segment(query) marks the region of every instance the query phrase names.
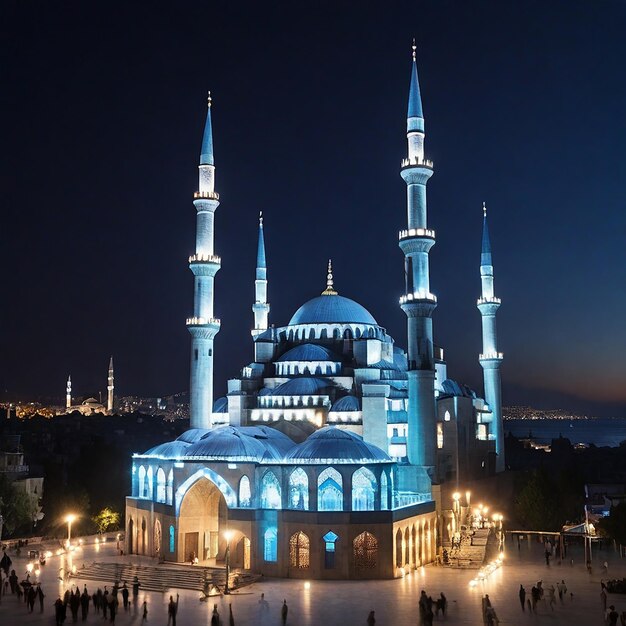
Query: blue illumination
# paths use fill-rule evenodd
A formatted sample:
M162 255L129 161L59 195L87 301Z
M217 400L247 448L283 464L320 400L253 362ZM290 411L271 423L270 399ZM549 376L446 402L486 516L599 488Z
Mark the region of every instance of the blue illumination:
M272 527L267 529L264 535L264 560L268 562L277 562L277 529L274 527Z
M157 494L156 501L162 503L166 503L166 479L164 470L160 466L157 471L156 477L157 489Z
M176 505L176 515L178 516L180 512L180 508L183 498L188 490L201 478L206 478L215 484L224 497L229 508L236 508L237 504L237 496L235 492L225 479L215 472L205 467L196 472L181 484L176 491L175 503Z
M167 480L167 489L166 498L167 504L171 505L173 502L173 485L174 481L173 474L173 469L170 469Z
M381 510L387 510L389 507L388 481L385 471L381 475L380 483L381 485L380 490L381 488L381 504L380 506Z
M343 501L342 478L338 471L333 468L327 468L318 476L318 511L339 511L343 510Z
M308 510L309 506L308 477L302 468L296 468L291 474L289 478L289 508L300 510Z
M369 470L365 468L360 468L353 473L352 480L352 511L362 511L375 510L374 500L377 483L374 474Z
M146 471L145 466L141 465L138 472L138 490L137 494L139 498L144 498L148 497L147 494L146 475Z
M261 509L281 509L281 489L278 480L272 471L267 471L262 480L261 489Z
M250 507L251 503L251 495L250 480L245 474L241 479L239 485L239 507Z
M175 551L175 527L172 525L170 525L169 530L169 549L170 553L174 553Z

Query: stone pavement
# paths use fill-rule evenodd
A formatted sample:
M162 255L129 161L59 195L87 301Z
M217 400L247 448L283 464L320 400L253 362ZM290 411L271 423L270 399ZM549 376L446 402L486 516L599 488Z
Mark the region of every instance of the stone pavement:
M279 626L282 601L286 599L289 606L288 626L339 626L365 625L369 610L376 610L377 626L416 626L418 622L417 599L422 588L435 598L442 590L450 601L447 619L435 619L435 623L482 625L481 596L487 592L502 624L520 625L563 624L570 626L604 625L600 596L601 562L609 560L609 578L626 576L626 561L611 550L594 553L593 575L587 574L581 549L571 548L565 564L545 566L542 546L523 544L520 552L514 544L507 553L503 567L497 570L485 581L471 589L468 582L477 572L428 566L398 580L356 582L346 581L303 581L269 579L245 588L229 597L218 597L207 602L200 602L198 592L181 591L177 626L209 624L213 604L217 603L224 625L228 625L228 603L232 602L236 626ZM25 604L19 604L15 596L3 596L0 608L0 625L54 624L53 602L66 585L58 580L59 567L66 567L65 556L53 556L42 569L41 582L46 596L44 613L28 614ZM568 597L552 611L545 601L540 604L536 615L521 611L517 593L521 582L530 596L530 587L541 579L545 587L564 579L568 588ZM140 592L138 605L125 614L121 606L116 622L118 626L141 625L141 603L146 600L149 608L148 625L167 625L167 604L170 593ZM86 546L72 557L78 569L83 562L117 560L114 542L100 547L96 555L94 546ZM614 604L619 611L626 610L626 595L609 594L609 604ZM15 570L21 578L26 569L27 559L12 556ZM86 624L105 624L91 608ZM139 557L120 557L125 561L155 563L150 559ZM93 592L95 583L88 580L88 589ZM70 611L65 626L72 623ZM259 602L263 591L266 604Z

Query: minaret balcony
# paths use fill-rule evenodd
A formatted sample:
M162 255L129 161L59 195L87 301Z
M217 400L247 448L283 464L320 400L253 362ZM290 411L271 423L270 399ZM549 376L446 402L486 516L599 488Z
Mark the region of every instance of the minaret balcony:
M422 158L418 156L413 156L415 157L403 159L401 162L401 166L402 168L414 166L423 166L427 167L431 169L433 168L433 161L428 159Z
M219 195L217 192L209 191L197 191L195 192L194 193L194 199L206 199L215 200L219 201Z
M490 297L482 297L477 300L477 305L488 304L495 304L500 305L501 303L501 299L494 296Z
M221 265L221 259L219 256L202 253L199 253L189 256L189 263L192 264L209 263L214 264Z
M186 325L189 327L198 327L207 326L220 327L221 323L220 319L213 318L197 317L186 318Z
M501 352L491 352L487 353L479 354L479 361L499 361L503 360L503 353Z
M412 293L407 294L400 297L399 302L401 305L412 302L422 302L424 301L433 303L437 303L437 298L434 294L424 291L417 291Z
M420 238L425 237L423 238L435 239L435 230L424 228L409 228L411 229L403 230L399 231L399 240L401 241L407 239L419 237Z

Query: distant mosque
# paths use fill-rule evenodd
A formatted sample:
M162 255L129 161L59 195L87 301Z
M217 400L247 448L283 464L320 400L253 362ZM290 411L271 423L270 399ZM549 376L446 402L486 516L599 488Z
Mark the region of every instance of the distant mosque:
M456 529L441 513L441 484L469 480L504 470L500 370L503 357L497 347L495 315L501 303L494 292L494 272L485 209L480 267L482 293L477 303L482 319L483 352L477 357L484 373L484 397L449 378L442 348L433 343L432 315L438 303L429 283L429 251L435 243L435 233L427 224L426 185L433 173L433 163L424 156L425 130L414 45L407 118L408 153L399 171L407 186L407 228L399 232L399 245L405 257L406 289L398 304L407 316L407 350L400 348L366 308L338 292L329 260L325 290L299 308L285 326L269 325L268 278L263 218L259 223L254 312L254 361L242 369L240 378L228 381L228 394L213 401L214 339L221 327L214 313L214 279L222 264L214 249L214 216L220 200L216 191L210 96L199 166L199 190L193 196L197 214L196 251L188 260L194 279L194 312L186 324L192 336L190 394L191 428L177 439L132 456L132 494L126 504L126 547L129 553L153 555L172 561L223 562L228 549L232 566L270 576L341 579L394 577L434 560L439 549Z
M106 406L99 401L92 397L87 398L79 404L73 404L71 375L69 375L66 384L66 400L65 411L60 411L60 413L70 413L77 411L84 415L92 415L99 414L112 415L114 410L114 380L113 357L110 357L107 382L107 402Z

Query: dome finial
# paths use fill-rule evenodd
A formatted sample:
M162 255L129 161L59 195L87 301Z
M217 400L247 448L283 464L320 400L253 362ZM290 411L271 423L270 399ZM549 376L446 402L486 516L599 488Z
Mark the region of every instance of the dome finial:
M211 95L211 91L209 89L208 93L207 102L209 108L211 107L212 99Z
M483 202L483 214L485 217L487 213L486 204L487 203Z
M262 227L263 225L263 210L259 211L259 226Z
M322 293L322 295L338 295L336 290L334 289L333 284L332 261L331 259L328 260L327 277L327 284L326 288Z
M412 43L412 57L413 61L416 61L416 47L415 38L413 38Z

